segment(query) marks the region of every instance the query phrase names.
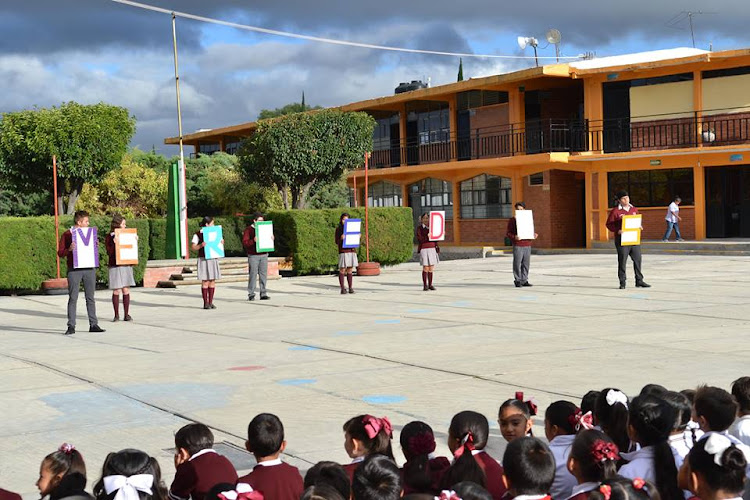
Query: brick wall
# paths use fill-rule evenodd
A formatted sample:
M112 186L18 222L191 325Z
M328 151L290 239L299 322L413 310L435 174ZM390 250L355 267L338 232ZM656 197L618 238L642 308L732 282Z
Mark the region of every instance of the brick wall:
M479 244L487 243L496 246L500 246L504 245L504 241L507 230L508 219L463 219L460 221L461 239L462 244L468 244L472 243Z
M527 209L533 210L534 214L534 218L535 230L539 235L538 239L534 242L534 246L545 248L549 248L553 246L551 223L549 215L551 195L551 171L545 171L543 174L543 185L529 185L529 181L528 177L524 177L522 181L524 185L524 199Z
M655 208L639 208L639 212L643 215L643 225L644 229L641 236L643 240L658 240L662 239L666 230L666 223L665 218L666 216L667 206ZM679 225L682 238L691 240L695 238L695 209L692 207L681 208L679 213L682 219ZM670 239L675 239L674 231Z
M551 203L549 213L552 238L552 247L559 247L568 248L585 246L585 235L584 231L585 217L584 208L585 196L584 185L585 179L583 173L554 170L550 171L551 181L550 193L554 196L555 201Z

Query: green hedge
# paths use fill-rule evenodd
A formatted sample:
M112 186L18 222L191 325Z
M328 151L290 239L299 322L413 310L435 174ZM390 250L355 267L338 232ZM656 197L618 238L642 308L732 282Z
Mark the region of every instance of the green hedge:
M56 274L55 254L56 246L53 217L28 217L22 218L0 217L0 290L38 290L44 280L54 278ZM273 211L265 217L274 221L276 250L272 255L293 258L295 274L323 273L335 269L338 261L337 245L334 240L335 229L343 209ZM369 210L370 244L370 259L386 266L411 260L413 250L413 220L410 208L377 208ZM165 219L128 219L128 226L139 230L139 264L134 270L136 282L141 284L147 260L165 259L166 223ZM223 226L226 256L245 256L241 237L252 217L216 217L215 224ZM109 229L111 218L103 216L95 216L90 218L90 225L98 227L99 237L100 266L97 272L97 281L102 284L107 284L107 256L103 241ZM60 222L61 233L72 225L72 216L63 216ZM197 231L200 218L187 221L190 235ZM354 218L364 218L364 209L345 209ZM365 260L364 236L358 254L361 263ZM61 258L61 275L66 276L66 261ZM191 258L196 255L191 249Z
M56 248L54 218L49 216L37 217L13 218L4 217L0 219L0 290L39 290L43 281L56 277ZM149 254L149 221L145 219L128 219L128 227L138 229L139 239L139 264L134 269L134 275L137 283L142 281ZM104 284L108 283L108 260L104 240L110 227L111 217L95 216L90 218L90 225L98 228L100 265L97 271L97 282ZM62 216L60 220L60 235L74 224L71 216ZM61 277L67 276L67 263L65 258L61 258Z

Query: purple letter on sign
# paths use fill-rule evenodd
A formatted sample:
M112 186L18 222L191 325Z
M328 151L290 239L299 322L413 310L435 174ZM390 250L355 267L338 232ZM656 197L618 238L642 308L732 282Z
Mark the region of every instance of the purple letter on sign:
M82 268L94 268L98 267L99 263L98 240L97 235L97 227L82 228L74 227L71 231L75 248L73 256L73 266L75 269Z

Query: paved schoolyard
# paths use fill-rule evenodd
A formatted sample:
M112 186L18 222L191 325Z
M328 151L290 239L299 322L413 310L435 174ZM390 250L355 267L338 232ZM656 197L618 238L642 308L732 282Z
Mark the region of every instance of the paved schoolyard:
M513 288L510 257L443 262L435 273L436 292L422 292L418 264L411 263L384 270L380 277L355 278L356 295L340 296L335 276L288 278L270 283L271 301L247 303L243 284L221 285L216 293L217 310L203 311L198 288L133 290L132 323L111 323L110 293L97 292L97 309L106 334L88 334L83 299L79 303L79 334L64 338L66 296L0 297L0 402L3 418L0 433L0 486L36 498L35 482L41 458L64 441L75 443L87 460L90 482L97 480L105 453L127 447L142 448L158 457L170 482L173 433L188 421L202 421L213 428L221 449L243 470L253 464L241 450L248 421L259 412L278 413L286 426L288 460L304 469L322 459L346 461L341 426L350 417L363 412L390 416L397 432L406 423L417 418L432 424L445 453L444 437L452 415L465 408L481 411L493 422L489 450L500 458L504 446L495 421L499 404L519 389L536 398L543 410L552 401L566 397L576 401L589 389L614 385L632 394L649 381L678 390L706 382L725 387L740 375L750 375L750 257L644 256L644 273L652 289L635 289L631 273L628 290L617 290L616 255L532 256L531 288ZM540 420L535 434L544 435Z

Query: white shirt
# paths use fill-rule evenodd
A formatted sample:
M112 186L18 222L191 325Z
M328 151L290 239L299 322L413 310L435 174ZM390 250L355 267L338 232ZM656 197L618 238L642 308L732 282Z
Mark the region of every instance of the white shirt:
M655 482L654 459L654 446L646 446L634 452L626 453L619 453L624 458L630 462L620 467L618 473L622 476L631 479L641 478L651 482ZM672 451L677 471L682 465L683 460L672 447Z
M678 221L677 215L679 214L679 205L678 205L674 202L673 202L669 205L665 219L666 220L673 223L679 222Z
M259 466L263 466L265 467L281 465L283 461L279 458L275 459L262 462L258 462L255 467Z
M194 235L191 241L192 241L192 243L197 245L199 242L199 238L197 234L194 234Z
M554 480L550 490L550 495L553 500L564 500L571 496L571 492L577 484L577 479L567 470L567 463L571 448L575 435L558 435L548 443L554 457L556 466Z
M692 447L692 440L688 439L684 432L676 435L671 435L668 440L674 454L678 455L683 462Z
M570 495L567 500L581 493L586 493L592 491L596 489L600 486L600 482L584 482L574 486Z
M216 450L210 449L204 449L194 454L190 457L188 461L191 461L196 458L202 455L210 453L218 453L214 451Z
M728 431L731 436L733 436L741 441L746 445L750 446L750 415L746 415L741 417L738 417L730 427Z

